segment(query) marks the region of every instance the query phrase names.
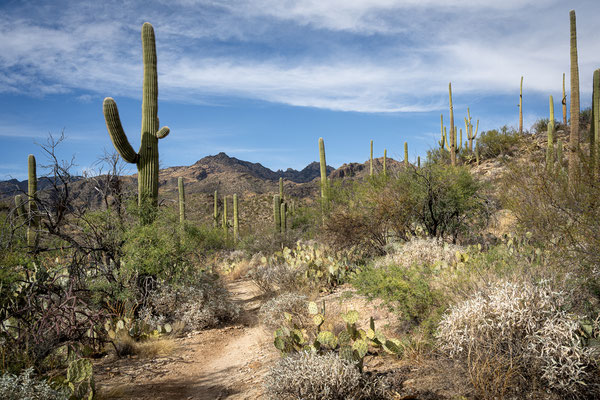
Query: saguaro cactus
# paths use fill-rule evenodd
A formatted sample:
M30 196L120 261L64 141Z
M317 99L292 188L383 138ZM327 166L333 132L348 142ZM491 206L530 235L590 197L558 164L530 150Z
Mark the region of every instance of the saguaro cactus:
M279 195L274 195L273 198L273 208L274 222L274 226L276 231L281 232L281 203Z
M478 130L479 120L477 120L475 132L473 134L473 126L471 122L470 110L468 107L467 112L468 110L468 116L465 120L467 135L468 144L468 148L469 152L473 152L473 142L478 134Z
M387 176L387 170L386 166L387 156L387 149L384 149L383 164L383 172L384 176Z
M591 136L590 134L590 154L592 162L592 169L597 176L600 172L600 69L596 69L593 74L593 86L592 109Z
M565 86L565 73L563 73L563 81L562 90L563 94L562 99L562 107L563 123L566 127L567 123L567 104Z
M370 143L370 176L372 177L374 173L373 166L373 140L371 140Z
M222 224L222 228L224 232L226 239L228 239L228 221L227 216L228 218L227 203L227 197L229 196L224 196L223 199L223 209Z
M404 142L404 164L405 168L408 168L409 164L408 155L408 146L407 142Z
M321 190L322 207L324 210L327 205L329 197L329 187L327 179L326 159L325 154L325 150L323 138L319 138L319 152L320 160Z
M523 130L523 121L522 104L523 94L522 96L523 80L523 76L521 76L520 87L519 106L519 134L521 134L522 136Z
M574 10L570 10L570 71L571 93L570 116L570 130L569 153L569 161L568 168L569 178L572 182L576 176L578 167L579 135L579 120L580 106L579 83L578 57L577 52L576 16Z
M449 96L450 118L450 154L452 167L456 165L456 133L454 125L453 105L452 100L452 96L451 83L449 83Z
M547 129L547 145L546 160L546 164L549 171L553 165L554 147L553 149L554 131L554 107L553 96L549 95L549 108L550 116Z
M283 201L280 205L280 225L281 223L280 230L282 232L286 232L287 226L287 204Z
M38 233L38 228L40 224L39 214L37 208L37 185L36 162L35 158L31 153L28 157L28 197L25 201L20 194L15 197L15 203L18 216L23 219L27 226L27 244L31 249L37 245Z
M178 177L178 181L179 201L179 206L180 222L182 225L185 221L185 199L184 186L183 179L182 177Z
M213 227L216 228L217 228L219 220L218 203L218 193L216 189L214 192L214 203L213 222Z
M108 131L114 146L124 160L137 165L138 173L138 201L141 206L147 199L156 207L158 196L158 172L159 168L158 141L169 134L169 127L159 128L159 120L157 114L158 107L157 62L154 30L151 24L147 22L143 24L141 35L142 39L144 74L143 83L142 117L141 134L141 143L139 151L135 152L128 140L121 123L116 103L111 97L104 98L103 110Z
M279 179L279 193L281 202L285 201L284 200L283 185L283 179L281 176Z
M237 194L233 194L233 228L234 242L237 242L239 237L239 219L238 202L238 198Z

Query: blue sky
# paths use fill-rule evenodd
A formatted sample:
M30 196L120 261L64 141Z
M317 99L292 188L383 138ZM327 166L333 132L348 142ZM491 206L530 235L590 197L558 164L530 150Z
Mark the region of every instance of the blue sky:
M142 67L140 29L145 20L154 24L157 39L160 123L171 127L171 135L160 142L161 166L190 165L202 157L223 151L232 156L262 164L272 169L301 168L318 159L318 137L325 138L328 164L336 167L346 162L367 160L370 140L374 140L375 156L381 156L385 147L392 158L403 159L403 142L408 141L411 160L423 155L438 141L440 112L448 122L448 81L452 81L457 126L470 106L473 122L480 119L480 131L517 123L519 79L524 75L524 116L526 128L548 113L548 95L554 95L559 120L563 72L569 72L569 9L576 9L582 107L590 106L592 70L600 67L600 44L597 31L600 1L535 0L201 0L129 1L56 1L2 1L0 7L0 179L26 178L27 155L33 153L43 165L43 155L36 143L44 142L49 132L58 135L63 129L67 138L58 155L68 160L74 155L79 171L92 171L95 160L106 150L113 151L102 116L102 99L108 96L116 99L129 140L136 150L140 141Z

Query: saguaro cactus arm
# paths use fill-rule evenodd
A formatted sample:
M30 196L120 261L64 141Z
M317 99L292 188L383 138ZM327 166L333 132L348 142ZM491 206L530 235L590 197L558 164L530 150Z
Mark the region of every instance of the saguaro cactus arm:
M162 139L166 137L170 132L170 131L169 127L165 126L166 127L162 127L157 133L157 137L158 139Z
M139 155L132 148L122 127L116 103L113 98L108 97L104 99L103 106L103 111L108 132L112 142L115 148L126 162L133 163L137 163L139 159Z

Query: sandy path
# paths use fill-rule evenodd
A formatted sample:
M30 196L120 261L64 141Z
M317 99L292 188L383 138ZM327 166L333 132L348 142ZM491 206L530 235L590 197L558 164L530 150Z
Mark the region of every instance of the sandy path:
M260 292L250 281L236 281L228 285L234 300L240 303L243 309L241 318L237 325L202 331L196 335L177 340L177 349L170 356L153 359L137 359L133 358L102 361L96 365L96 376L97 384L106 398L134 399L199 399L214 400L218 399L245 400L261 398L262 378L269 363L277 358L277 353L271 345L271 335L257 323L256 313L261 303Z

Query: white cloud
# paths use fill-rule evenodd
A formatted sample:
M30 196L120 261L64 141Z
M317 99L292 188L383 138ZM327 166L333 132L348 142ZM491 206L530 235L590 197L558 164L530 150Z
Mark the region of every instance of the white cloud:
M300 106L359 112L413 112L446 108L447 84L452 80L455 93L511 93L517 91L519 77L524 74L526 90L557 94L563 73L568 70L568 16L565 5L561 10L540 7L537 1L413 0L302 1L280 0L185 0L164 5L171 11L141 8L131 2L116 16L109 6L85 7L67 2L63 12L54 10L58 15L11 18L0 27L0 92L21 92L36 96L82 89L89 92L79 100L108 96L140 98L142 74L139 26L130 21L155 20L158 42L159 85L161 100L174 100L195 103L208 103L232 96ZM600 43L594 39L594 21L587 20L587 12L579 20L580 66L583 96L587 95L592 70L598 61L590 54L600 54ZM280 22L289 23L288 36L304 47L301 55L287 49L285 40L272 36L283 29ZM316 30L344 32L341 36ZM599 9L595 4L589 3L587 9Z

